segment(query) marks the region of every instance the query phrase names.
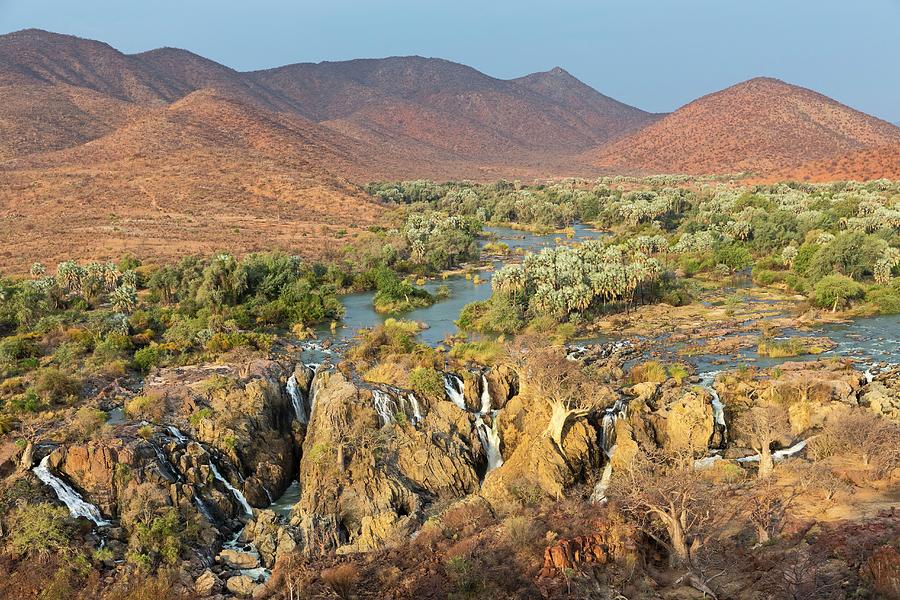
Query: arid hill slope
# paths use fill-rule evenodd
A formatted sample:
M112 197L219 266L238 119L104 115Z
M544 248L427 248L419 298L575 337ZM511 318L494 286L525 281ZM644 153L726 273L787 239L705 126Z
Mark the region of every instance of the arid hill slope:
M0 263L5 271L23 272L34 259L53 262L70 257L115 258L127 251L139 256L174 260L190 252L210 253L220 250L239 252L280 249L310 257L323 257L346 235L375 222L383 209L339 173L365 151L353 140L338 140L333 133L323 140L319 127L300 118L269 113L208 91L198 91L170 105L152 109L128 125L80 146L8 162L0 173L6 184L0 190Z
M756 78L699 99L634 134L584 155L593 165L636 171L695 174L741 172L768 173L815 160L824 160L861 149L878 147L900 142L900 128L850 108L813 91L768 78Z
M822 182L847 180L864 181L883 179L900 180L900 144L871 149L859 150L828 159L806 163L796 168L778 171L768 177L770 181L791 180Z

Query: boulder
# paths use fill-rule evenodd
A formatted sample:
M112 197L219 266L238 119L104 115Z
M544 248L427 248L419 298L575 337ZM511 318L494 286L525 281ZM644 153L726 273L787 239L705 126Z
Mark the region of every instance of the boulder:
M251 577L244 575L230 577L226 583L226 589L234 595L247 597L252 596L258 585Z
M218 559L227 566L233 569L252 569L259 567L259 559L256 555L246 552L234 549L223 549L219 554Z
M222 580L208 568L195 580L194 586L194 590L198 596L202 597L209 596L219 593L222 588Z
M296 530L279 522L275 513L270 510L260 510L247 525L243 531L242 538L254 544L258 551L263 564L268 568L272 568L278 558L294 551L298 545L295 538Z
M296 538L301 544L327 548L349 543L347 551L367 551L408 535L421 519L425 505L438 499L455 498L477 490L479 481L474 455L472 427L467 415L449 402L436 402L422 422L414 426L409 422L381 424L369 391L360 389L339 372L325 372L316 377L316 405L305 435L300 471L300 495L291 524L297 528Z

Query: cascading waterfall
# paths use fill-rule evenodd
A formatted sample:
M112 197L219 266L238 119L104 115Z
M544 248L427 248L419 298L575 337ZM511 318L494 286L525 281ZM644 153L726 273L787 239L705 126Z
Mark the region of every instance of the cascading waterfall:
M149 442L157 458L157 460L160 466L160 470L163 476L172 481L181 481L182 477L168 458L156 444Z
M627 402L619 399L610 407L605 410L601 421L602 431L601 444L605 454L611 458L615 443L615 439L616 423L619 418L627 414Z
M481 374L482 389L481 396L481 403L480 414L487 414L491 412L492 402L488 381L485 374Z
M373 389L372 391L374 406L383 426L394 422L397 408L395 403L389 394L381 390Z
M467 410L465 403L463 380L456 375L451 373L445 373L444 378L444 387L448 398L458 407L463 411Z
M180 443L185 443L189 440L182 433L179 429L174 426L168 426L167 429L172 435Z
M601 503L607 501L606 493L612 477L612 464L611 460L614 454L616 445L616 423L620 417L627 415L628 403L619 398L613 406L605 410L601 422L601 446L607 457L607 462L600 480L595 484L590 500L594 503Z
M498 420L495 416L491 427L488 427L480 414L475 420L475 427L480 440L484 449L487 459L487 473L503 464L503 459L500 447L500 438L498 428Z
M701 381L700 385L710 393L712 398L711 403L713 410L714 421L717 429L721 430L722 434L723 445L727 439L727 426L724 414L724 406L720 399L718 394L713 385L716 376L718 375L719 371L711 371L700 375Z
M250 506L242 492L236 488L226 479L222 476L211 457L209 463L210 469L214 477L222 483L235 497L241 505L247 515L252 517L252 507Z
M608 460L607 463L602 474L600 481L595 485L590 498L591 503L601 503L607 501L606 492L610 483L612 475L612 463Z
M297 381L295 372L289 378L286 386L286 390L291 399L296 420L303 424L307 424L309 419L305 406L305 400L304 395Z
M72 517L77 518L82 517L91 520L98 526L106 526L111 523L104 520L98 507L85 501L74 489L53 474L49 468L49 461L50 457L48 454L33 470L34 474L46 485L52 488L60 501L66 505Z
M420 406L417 398L413 392L410 392L407 397L413 413L413 424L415 425L422 421L423 417L420 410Z
M771 454L774 461L780 460L784 458L792 456L798 453L806 447L808 440L803 440L786 449L776 451ZM753 456L738 458L736 462L756 462L760 461L760 455L758 454Z

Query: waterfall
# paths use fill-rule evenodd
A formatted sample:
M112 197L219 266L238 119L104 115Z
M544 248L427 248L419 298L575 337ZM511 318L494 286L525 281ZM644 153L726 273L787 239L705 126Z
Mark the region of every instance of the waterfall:
M720 371L712 371L701 374L701 385L704 389L708 390L712 398L711 403L713 410L714 421L716 428L722 431L722 440L724 444L727 439L727 426L724 414L724 406L720 399L718 394L713 385L715 378Z
M60 501L67 506L72 517L76 518L83 517L92 521L98 526L105 526L111 524L104 519L98 507L85 501L74 489L53 474L49 468L49 455L42 460L38 466L33 468L34 474L46 485L52 488Z
M481 398L481 405L480 414L486 414L491 412L492 402L488 381L485 374L481 374L482 387Z
M423 417L420 410L420 406L418 402L417 398L413 392L410 392L407 397L413 412L413 425L417 424L423 420Z
M397 410L396 404L388 393L374 388L372 392L375 410L378 414L383 426L394 422L396 410Z
M194 500L197 507L200 513L204 516L207 521L211 523L216 523L207 505L201 498L195 488L194 493Z
M464 388L463 380L456 375L451 373L445 373L444 378L444 385L445 391L449 399L458 407L463 411L467 411L463 392Z
M296 374L292 373L287 382L286 390L292 400L292 404L296 419L303 424L307 424L309 419L305 406L305 400L304 395L297 381Z
M321 364L317 363L310 363L305 365L312 370L313 376L310 382L308 397L308 417L311 418L314 409L316 394L316 380L320 371Z
M209 463L210 469L216 479L223 483L226 488L231 491L243 508L245 513L249 516L253 514L252 509L242 492L236 488L226 479L222 476L211 457L210 458Z
M627 402L619 399L610 407L605 410L601 422L602 431L601 436L601 445L605 454L609 457L611 456L615 445L615 441L616 423L619 418L627 414Z
M500 448L500 440L498 428L498 419L495 417L490 428L485 424L480 414L475 421L476 430L485 452L487 459L487 473L503 464L503 460Z
M603 472L601 478L595 486L592 492L590 499L591 503L601 503L607 500L606 492L610 483L612 475L612 462L607 462Z
M167 429L172 435L180 443L185 443L189 440L180 432L180 430L174 426L168 426Z
M182 480L181 476L168 458L157 445L151 442L148 442L154 451L160 466L160 471L163 476L171 481L180 481Z
M804 449L807 444L807 440L803 440L786 449L776 451L772 453L772 457L775 461L792 456ZM738 458L736 462L758 462L760 459L760 455L758 454L753 456Z

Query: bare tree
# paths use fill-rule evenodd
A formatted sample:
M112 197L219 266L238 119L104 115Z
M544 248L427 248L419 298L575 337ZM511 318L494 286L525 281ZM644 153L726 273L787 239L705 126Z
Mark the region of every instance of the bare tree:
M765 544L783 528L785 518L797 494L794 490L780 488L768 479L757 486L749 498L749 518L756 531L758 544Z
M736 420L736 429L747 433L752 447L760 454L758 478L766 478L772 474L774 467L771 446L776 439L788 433L788 419L786 410L778 404L767 403L754 406L743 412Z
M674 459L655 452L640 452L623 468L617 471L617 475L611 483L609 495L620 503L624 511L635 520L644 531L669 551L670 563L673 567L684 568L696 573L695 555L711 533L707 529L713 518L714 496L708 482L700 471L693 469L687 461Z
M522 361L520 369L523 383L534 397L546 403L550 411L550 416L545 434L551 438L561 455L565 456L563 442L566 431L572 421L582 418L588 415L606 399L605 388L585 375L577 363L567 360L560 349L545 348L530 351Z

